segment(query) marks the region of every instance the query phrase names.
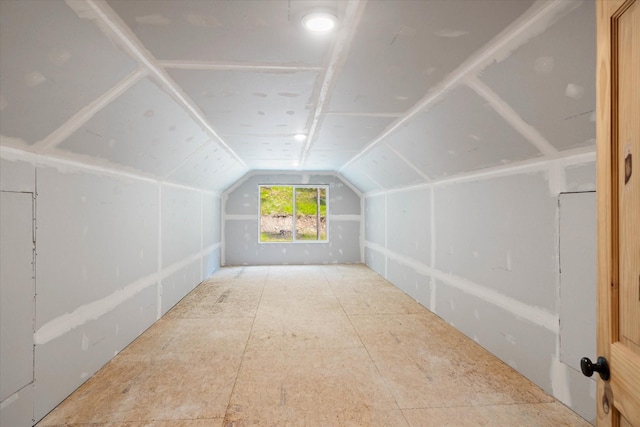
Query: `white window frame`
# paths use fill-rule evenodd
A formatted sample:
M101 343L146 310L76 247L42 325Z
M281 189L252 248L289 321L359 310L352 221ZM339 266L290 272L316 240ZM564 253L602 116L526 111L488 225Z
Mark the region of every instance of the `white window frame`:
M258 184L258 228L257 239L259 244L329 244L329 197L330 185L326 184ZM262 232L261 227L261 191L262 187L293 187L292 228L292 241L281 241L267 242L261 241L261 236ZM296 188L320 188L325 190L326 222L326 240L297 240L296 237Z

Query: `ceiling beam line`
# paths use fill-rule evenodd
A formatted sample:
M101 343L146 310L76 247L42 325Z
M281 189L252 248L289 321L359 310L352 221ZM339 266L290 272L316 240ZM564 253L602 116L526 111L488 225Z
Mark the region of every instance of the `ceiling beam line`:
M325 112L325 116L332 116L355 117L359 117L382 118L397 118L402 117L405 113L399 113L387 112L389 113L381 112L349 112L331 111Z
M139 68L131 73L113 87L77 112L53 132L43 139L33 145L33 150L40 153L48 152L54 149L79 129L97 113L119 97L143 78L149 74L147 68Z
M539 131L522 119L518 113L485 84L479 80L476 76L466 76L466 85L488 102L501 117L534 146L546 157L552 157L558 155L558 150L550 143L546 139Z
M386 147L391 151L402 161L406 164L426 181L431 181L430 177L427 175L409 159L403 155L400 151L391 146L390 144L386 143Z
M304 64L296 65L287 65L267 63L243 63L207 61L164 60L157 61L159 66L165 69L209 70L220 71L239 71L288 73L302 71L322 71L323 67Z
M157 61L150 52L146 50L143 45L126 25L104 0L87 0L86 3L99 21L106 26L122 45L141 63L149 70L150 74L156 78L194 119L236 159L245 169L249 169L246 164L238 154L229 146L224 141L218 134L192 100L186 95L166 72L166 71L159 66Z
M168 180L173 174L191 161L193 157L194 157L200 153L202 153L205 149L209 147L213 140L209 140L201 145L194 151L177 165L163 175L163 180Z
M333 47L320 90L313 118L301 156L298 169L302 170L315 140L317 130L321 122L324 111L329 101L330 96L337 79L339 72L347 58L350 46L365 8L367 0L349 0L346 9L343 22L341 22L336 41Z
M561 14L573 10L581 4L581 0L554 1L550 0L540 0L520 17L494 38L474 55L465 61L419 101L407 111L405 115L388 127L368 145L340 168L340 173L351 164L380 143L388 136L407 123L442 97L447 92L463 82L469 75L475 75L500 56L508 55L518 47L543 31L554 23L556 18Z

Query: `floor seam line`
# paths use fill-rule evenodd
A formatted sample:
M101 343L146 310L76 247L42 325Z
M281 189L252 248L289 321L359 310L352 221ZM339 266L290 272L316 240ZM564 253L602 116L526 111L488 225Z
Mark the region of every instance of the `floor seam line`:
M408 426L410 424L401 409L399 404L396 398L390 389L388 385L387 380L382 374L378 366L373 358L370 353L370 352L352 321L350 314L346 312L342 303L337 295L335 295L337 301L349 321L350 324L367 354L377 373L384 383L386 391L390 394L389 395L393 400L397 409L400 410L403 417ZM330 280L327 277L323 269L323 274L329 285L333 293L336 294ZM362 280L358 280L359 282Z
M229 396L229 400L227 404L226 409L222 418L223 420L223 424L225 424L231 407L231 404L238 380L239 375L243 365L246 353L248 346L253 330L257 316L262 300L264 294L264 290L266 286L268 279L270 271L269 267L265 267L267 268L267 274L263 280L263 284L255 314L254 314L253 318L245 346L243 350L240 362L235 376L234 383Z

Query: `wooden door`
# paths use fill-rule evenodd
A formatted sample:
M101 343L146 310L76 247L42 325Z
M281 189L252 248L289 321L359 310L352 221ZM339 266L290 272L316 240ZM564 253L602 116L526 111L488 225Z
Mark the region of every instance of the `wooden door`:
M598 410L597 426L640 426L640 88L640 0L599 0L597 6L597 81L598 99L597 103L598 217L598 354L607 358L611 374L608 381L598 380L597 398Z

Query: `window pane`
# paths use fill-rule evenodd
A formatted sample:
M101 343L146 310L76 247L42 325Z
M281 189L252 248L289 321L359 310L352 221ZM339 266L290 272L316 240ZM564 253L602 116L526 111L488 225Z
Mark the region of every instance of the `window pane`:
M322 188L296 188L296 240L326 240L326 190Z
M293 219L293 186L261 186L260 191L260 242L291 242L293 239L292 233Z
M327 240L327 232L326 209L326 192L327 192L326 188L319 188L320 217L320 226L319 224L320 232L320 236L319 240Z

